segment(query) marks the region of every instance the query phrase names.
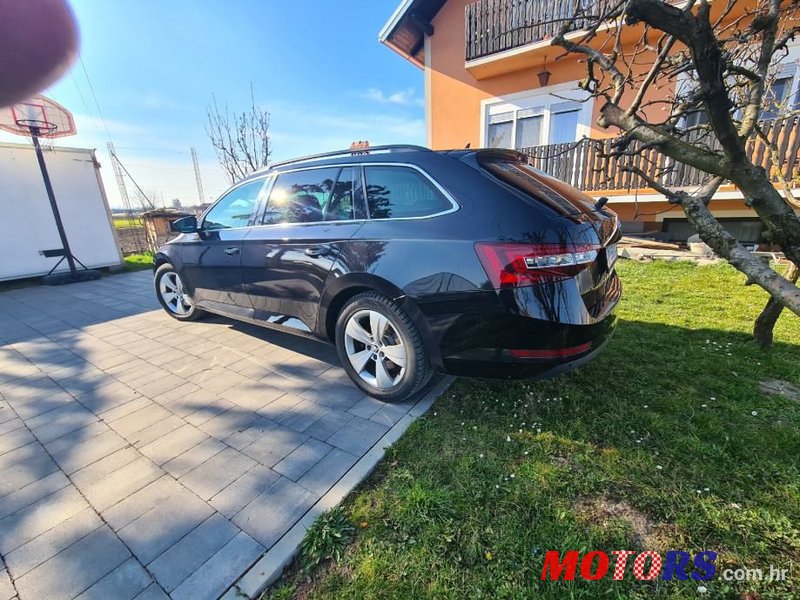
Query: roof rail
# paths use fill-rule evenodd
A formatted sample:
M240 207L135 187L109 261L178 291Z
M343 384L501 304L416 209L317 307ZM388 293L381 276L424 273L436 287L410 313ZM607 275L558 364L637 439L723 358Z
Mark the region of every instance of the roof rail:
M432 150L422 146L397 144L395 145L384 145L369 147L361 149L350 149L326 152L273 163L268 165L267 169L273 168L306 161L317 160L339 156L354 156L366 154L370 154L374 152L411 152L415 151L426 152L432 152Z

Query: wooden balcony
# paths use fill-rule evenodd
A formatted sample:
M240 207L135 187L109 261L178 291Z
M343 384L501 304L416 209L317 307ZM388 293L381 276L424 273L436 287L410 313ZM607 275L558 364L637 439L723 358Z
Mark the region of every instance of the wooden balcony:
M479 59L498 53L549 40L556 35L566 21L576 12L576 8L583 2L583 6L588 6L586 0L478 0L467 5L465 17L466 49L466 62ZM573 31L583 29L587 23L578 20L573 26ZM598 9L609 0L599 0L590 4Z
M633 142L629 146L625 156L611 156L615 138L601 140L585 139L578 142L529 147L518 149L531 157L532 164L537 168L585 192L598 196L605 192L625 193L648 188L641 178L623 167L637 167L664 186L674 189L697 187L707 179L708 175L697 169L674 161L658 153L654 148L642 149L641 143ZM759 138L748 140L747 151L755 163L765 168L776 185L780 183L780 174L793 187L800 186L800 115L788 119L761 123L769 143ZM777 161L773 161L770 147L774 148Z

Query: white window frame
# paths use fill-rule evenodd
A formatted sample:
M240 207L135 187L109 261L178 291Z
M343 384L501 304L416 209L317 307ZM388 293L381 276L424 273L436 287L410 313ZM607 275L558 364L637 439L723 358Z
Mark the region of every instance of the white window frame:
M796 42L790 42L787 46L787 52L786 56L779 55L780 60L776 62L772 68L774 68L773 79L786 78L791 78L791 82L785 98L788 102L787 109L792 110L797 109L798 91L800 88L800 43Z
M780 56L780 60L771 67L773 70L772 79L787 78L791 78L791 82L787 94L786 98L789 102L790 111L800 108L800 97L797 96L800 91L800 42L790 42L787 46L787 52L786 56ZM697 84L692 80L688 74L684 72L679 74L676 79L675 90L675 96L686 94L692 90ZM685 127L685 115L681 120Z
M546 141L535 145L550 145L550 140L552 114L573 109L579 109L578 122L575 141L590 136L593 110L593 100L590 94L578 87L578 80L483 100L481 104L481 117L479 138L483 147L489 147L489 122L492 115L513 112L511 140L512 148L516 148L518 112L532 109L540 111L543 117L541 133L541 140Z
M779 64L778 70L774 73L771 82L780 79L790 79L789 87L784 98L785 105L783 106L783 110L792 111L798 107L798 89L800 86L800 70L796 61L790 63L787 58Z

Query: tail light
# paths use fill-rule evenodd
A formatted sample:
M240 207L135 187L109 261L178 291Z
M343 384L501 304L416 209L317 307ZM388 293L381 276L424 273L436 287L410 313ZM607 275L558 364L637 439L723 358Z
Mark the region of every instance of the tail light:
M532 244L480 242L475 244L476 253L494 288L498 289L529 286L534 284L558 281L570 278L582 270L586 265L597 259L599 246L562 244Z

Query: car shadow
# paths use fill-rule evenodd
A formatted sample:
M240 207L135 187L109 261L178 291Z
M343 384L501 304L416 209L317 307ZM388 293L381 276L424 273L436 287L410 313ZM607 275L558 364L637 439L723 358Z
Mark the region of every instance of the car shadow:
M179 510L166 522L152 527L145 512L133 526L114 519L117 506L171 478L176 495L165 500L166 505L187 492L180 478L197 467L188 458L204 444L239 452L249 448L246 463L256 465L239 474L231 462L219 466L237 481L247 476L248 502L280 481L276 494L294 490L304 499L300 507L322 495L414 402L392 406L362 439L355 435L346 450L331 447L338 461L319 472L307 491L296 483L302 475L289 470L279 475L272 467L311 439L313 449L327 448L323 441L343 425L340 417L355 405L364 424L386 406L360 393L339 367L335 348L327 343L214 316L197 323L182 323L165 316L152 297L147 272L62 288L29 288L0 294L0 552L13 579L18 580L36 566L21 560L45 533L57 537L64 521L87 510L87 500L143 564L150 567L166 549L200 524L208 515ZM209 438L174 457L160 454L153 449L177 439L193 426ZM276 517L277 529L248 532L266 549L305 512ZM278 376L282 386L297 381L299 394L306 383L325 391L307 393L300 401L291 393L270 399L263 391ZM221 490L200 486L196 493L201 500L231 519L241 507L230 508L218 496ZM139 463L149 475L136 484L114 478ZM229 390L213 378L220 372L245 380ZM261 403L248 406L215 400L235 392L237 401ZM176 377L187 381L161 391L159 384ZM78 565L81 558L60 547L61 557ZM93 531L81 543L92 544ZM233 368L248 369L246 376Z

